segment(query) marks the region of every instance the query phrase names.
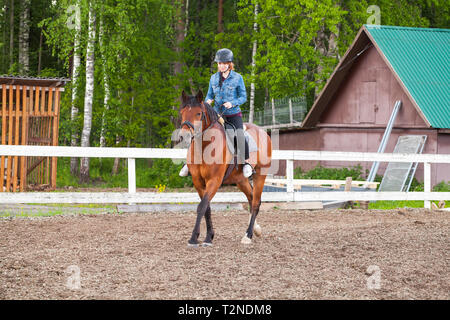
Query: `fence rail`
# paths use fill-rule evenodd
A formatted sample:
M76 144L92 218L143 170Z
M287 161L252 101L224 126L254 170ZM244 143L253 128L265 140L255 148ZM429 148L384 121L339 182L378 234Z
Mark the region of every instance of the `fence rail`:
M263 192L262 201L269 202L338 200L342 201L359 200L364 201L387 200L424 200L426 209L431 207L430 200L450 200L450 192L431 192L431 163L450 163L450 154L403 154L317 151L283 150L273 150L272 159L286 161L286 178L287 192ZM97 148L93 147L85 148L81 147L27 146L0 145L0 156L28 156L59 157L128 158L128 192L121 193L117 192L106 193L102 192L94 193L70 192L22 192L18 193L0 192L0 203L7 203L157 203L165 203L196 202L200 200L196 193L166 193L136 192L136 181L135 158L156 158L185 159L187 155L186 149L132 148ZM363 162L418 162L424 164L424 192L294 192L294 169L293 164L295 160L340 161ZM247 202L244 194L237 192L228 192L226 193L219 193L214 197L213 202Z

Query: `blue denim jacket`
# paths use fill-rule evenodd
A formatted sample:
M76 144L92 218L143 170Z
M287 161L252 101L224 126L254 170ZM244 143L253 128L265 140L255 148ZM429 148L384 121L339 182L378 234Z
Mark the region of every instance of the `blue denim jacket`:
M246 90L242 76L238 73L232 70L231 70L229 75L222 84L222 87L219 86L220 72L213 74L210 79L208 92L205 100L211 99L215 101L214 108L219 114L223 112L224 115L230 115L239 113L241 110L239 106L245 103L247 99L247 95ZM228 109L222 106L226 102L230 102L233 106L232 108Z

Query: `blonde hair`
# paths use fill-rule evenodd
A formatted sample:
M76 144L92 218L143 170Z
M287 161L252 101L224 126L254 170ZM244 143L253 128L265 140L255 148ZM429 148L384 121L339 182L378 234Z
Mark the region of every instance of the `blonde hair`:
M234 67L234 63L232 62L228 62L225 64L228 64L230 70L235 70ZM218 67L218 71L221 71L219 69Z

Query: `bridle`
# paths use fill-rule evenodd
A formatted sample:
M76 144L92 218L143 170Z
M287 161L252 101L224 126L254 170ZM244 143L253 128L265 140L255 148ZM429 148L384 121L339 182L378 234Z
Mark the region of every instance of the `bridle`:
M218 118L217 120L211 122L209 126L204 130L196 133L194 125L188 120L184 121L181 125L180 127L182 128L185 125L192 129L193 133L192 138L191 136L191 141L195 138L199 136L201 133L202 137L204 133L211 128L214 124L218 122L218 120L219 118L220 119L225 111L225 109L223 112L218 115ZM207 124L207 118L205 112L202 110L206 109L206 108L203 101L202 102L202 109L201 122L205 121L205 124Z
M195 128L193 124L188 120L184 121L181 125L181 128L185 125L192 129L195 133ZM202 122L207 120L206 116L203 110L202 109L202 113L201 120Z

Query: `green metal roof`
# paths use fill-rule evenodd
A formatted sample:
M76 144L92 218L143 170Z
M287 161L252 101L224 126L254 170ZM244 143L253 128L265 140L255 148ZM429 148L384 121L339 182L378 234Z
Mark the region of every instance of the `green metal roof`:
M414 28L409 27L364 25L366 29L388 61L431 126L435 128L450 128L450 29Z

